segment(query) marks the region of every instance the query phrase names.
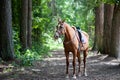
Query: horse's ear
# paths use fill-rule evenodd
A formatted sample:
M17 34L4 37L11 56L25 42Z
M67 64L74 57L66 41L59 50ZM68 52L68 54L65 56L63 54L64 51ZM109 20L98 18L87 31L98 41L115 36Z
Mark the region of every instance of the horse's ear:
M66 19L62 20L62 23L66 22L65 21L65 20Z
M59 17L58 20L58 22L61 22L62 21Z

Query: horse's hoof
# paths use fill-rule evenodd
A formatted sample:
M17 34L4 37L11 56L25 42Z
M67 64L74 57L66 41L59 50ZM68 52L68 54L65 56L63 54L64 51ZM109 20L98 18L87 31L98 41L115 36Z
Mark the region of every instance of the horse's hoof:
M74 79L76 79L76 75L74 73L73 78Z
M87 73L83 73L85 74L83 75L87 77L88 76Z
M79 77L81 77L81 73L79 71L78 76Z
M66 78L67 79L69 79L69 75L67 73Z

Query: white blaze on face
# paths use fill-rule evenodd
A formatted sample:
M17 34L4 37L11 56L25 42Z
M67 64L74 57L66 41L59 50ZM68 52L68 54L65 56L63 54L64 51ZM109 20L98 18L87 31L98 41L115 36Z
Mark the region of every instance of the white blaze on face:
M55 39L58 39L59 37L59 33L57 31L54 36Z
M59 29L60 25L60 23L58 26Z
M55 35L59 37L59 33L57 31Z

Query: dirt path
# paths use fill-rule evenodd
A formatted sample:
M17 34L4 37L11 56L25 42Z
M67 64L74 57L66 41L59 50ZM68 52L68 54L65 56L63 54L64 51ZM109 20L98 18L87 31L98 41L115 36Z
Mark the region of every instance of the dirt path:
M0 73L0 80L66 80L65 77L65 58L63 50L59 50L61 51L54 51L52 52L53 56L53 57L48 58L44 58L46 59L42 61L35 61L32 67L22 68L15 68L12 72L8 73ZM85 76L77 77L77 80L120 80L120 70L119 61L116 60L112 58L108 57L105 55L96 55L92 56L89 56L87 60L87 69L88 75L86 78ZM70 54L70 69L69 67L70 75L70 79L68 80L72 80L72 54ZM83 68L83 64L82 63L81 69ZM94 53L90 53L88 54L92 54Z

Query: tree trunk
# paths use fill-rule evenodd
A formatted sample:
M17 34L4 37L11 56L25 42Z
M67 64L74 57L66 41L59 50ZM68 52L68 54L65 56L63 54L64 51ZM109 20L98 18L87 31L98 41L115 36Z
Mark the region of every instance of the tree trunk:
M28 0L21 0L21 18L20 31L20 37L21 47L22 51L23 51L27 49L27 32L28 18Z
M32 40L31 36L32 30L32 0L28 0L28 29L27 27L28 30L27 35L27 39L28 43L27 41L28 47L29 48L33 47L32 46Z
M96 45L97 50L101 52L102 52L102 48L103 42L102 44L103 40L103 30L104 16L104 4L99 5L101 6L95 8L95 43L97 44L94 44L94 48Z
M111 31L111 43L110 47L111 45L110 50L111 50L109 55L117 58L120 58L120 5L117 5L116 3L114 10L113 21Z
M57 16L57 11L56 4L56 0L52 0L51 3L52 15L53 16Z
M104 7L104 28L103 41L103 54L109 54L110 52L110 48L111 44L110 46L111 37L111 33L112 21L113 15L114 5L109 4L105 4Z
M0 54L1 56L0 57L4 60L10 60L14 59L14 49L12 37L12 17L11 4L11 0L0 0Z

